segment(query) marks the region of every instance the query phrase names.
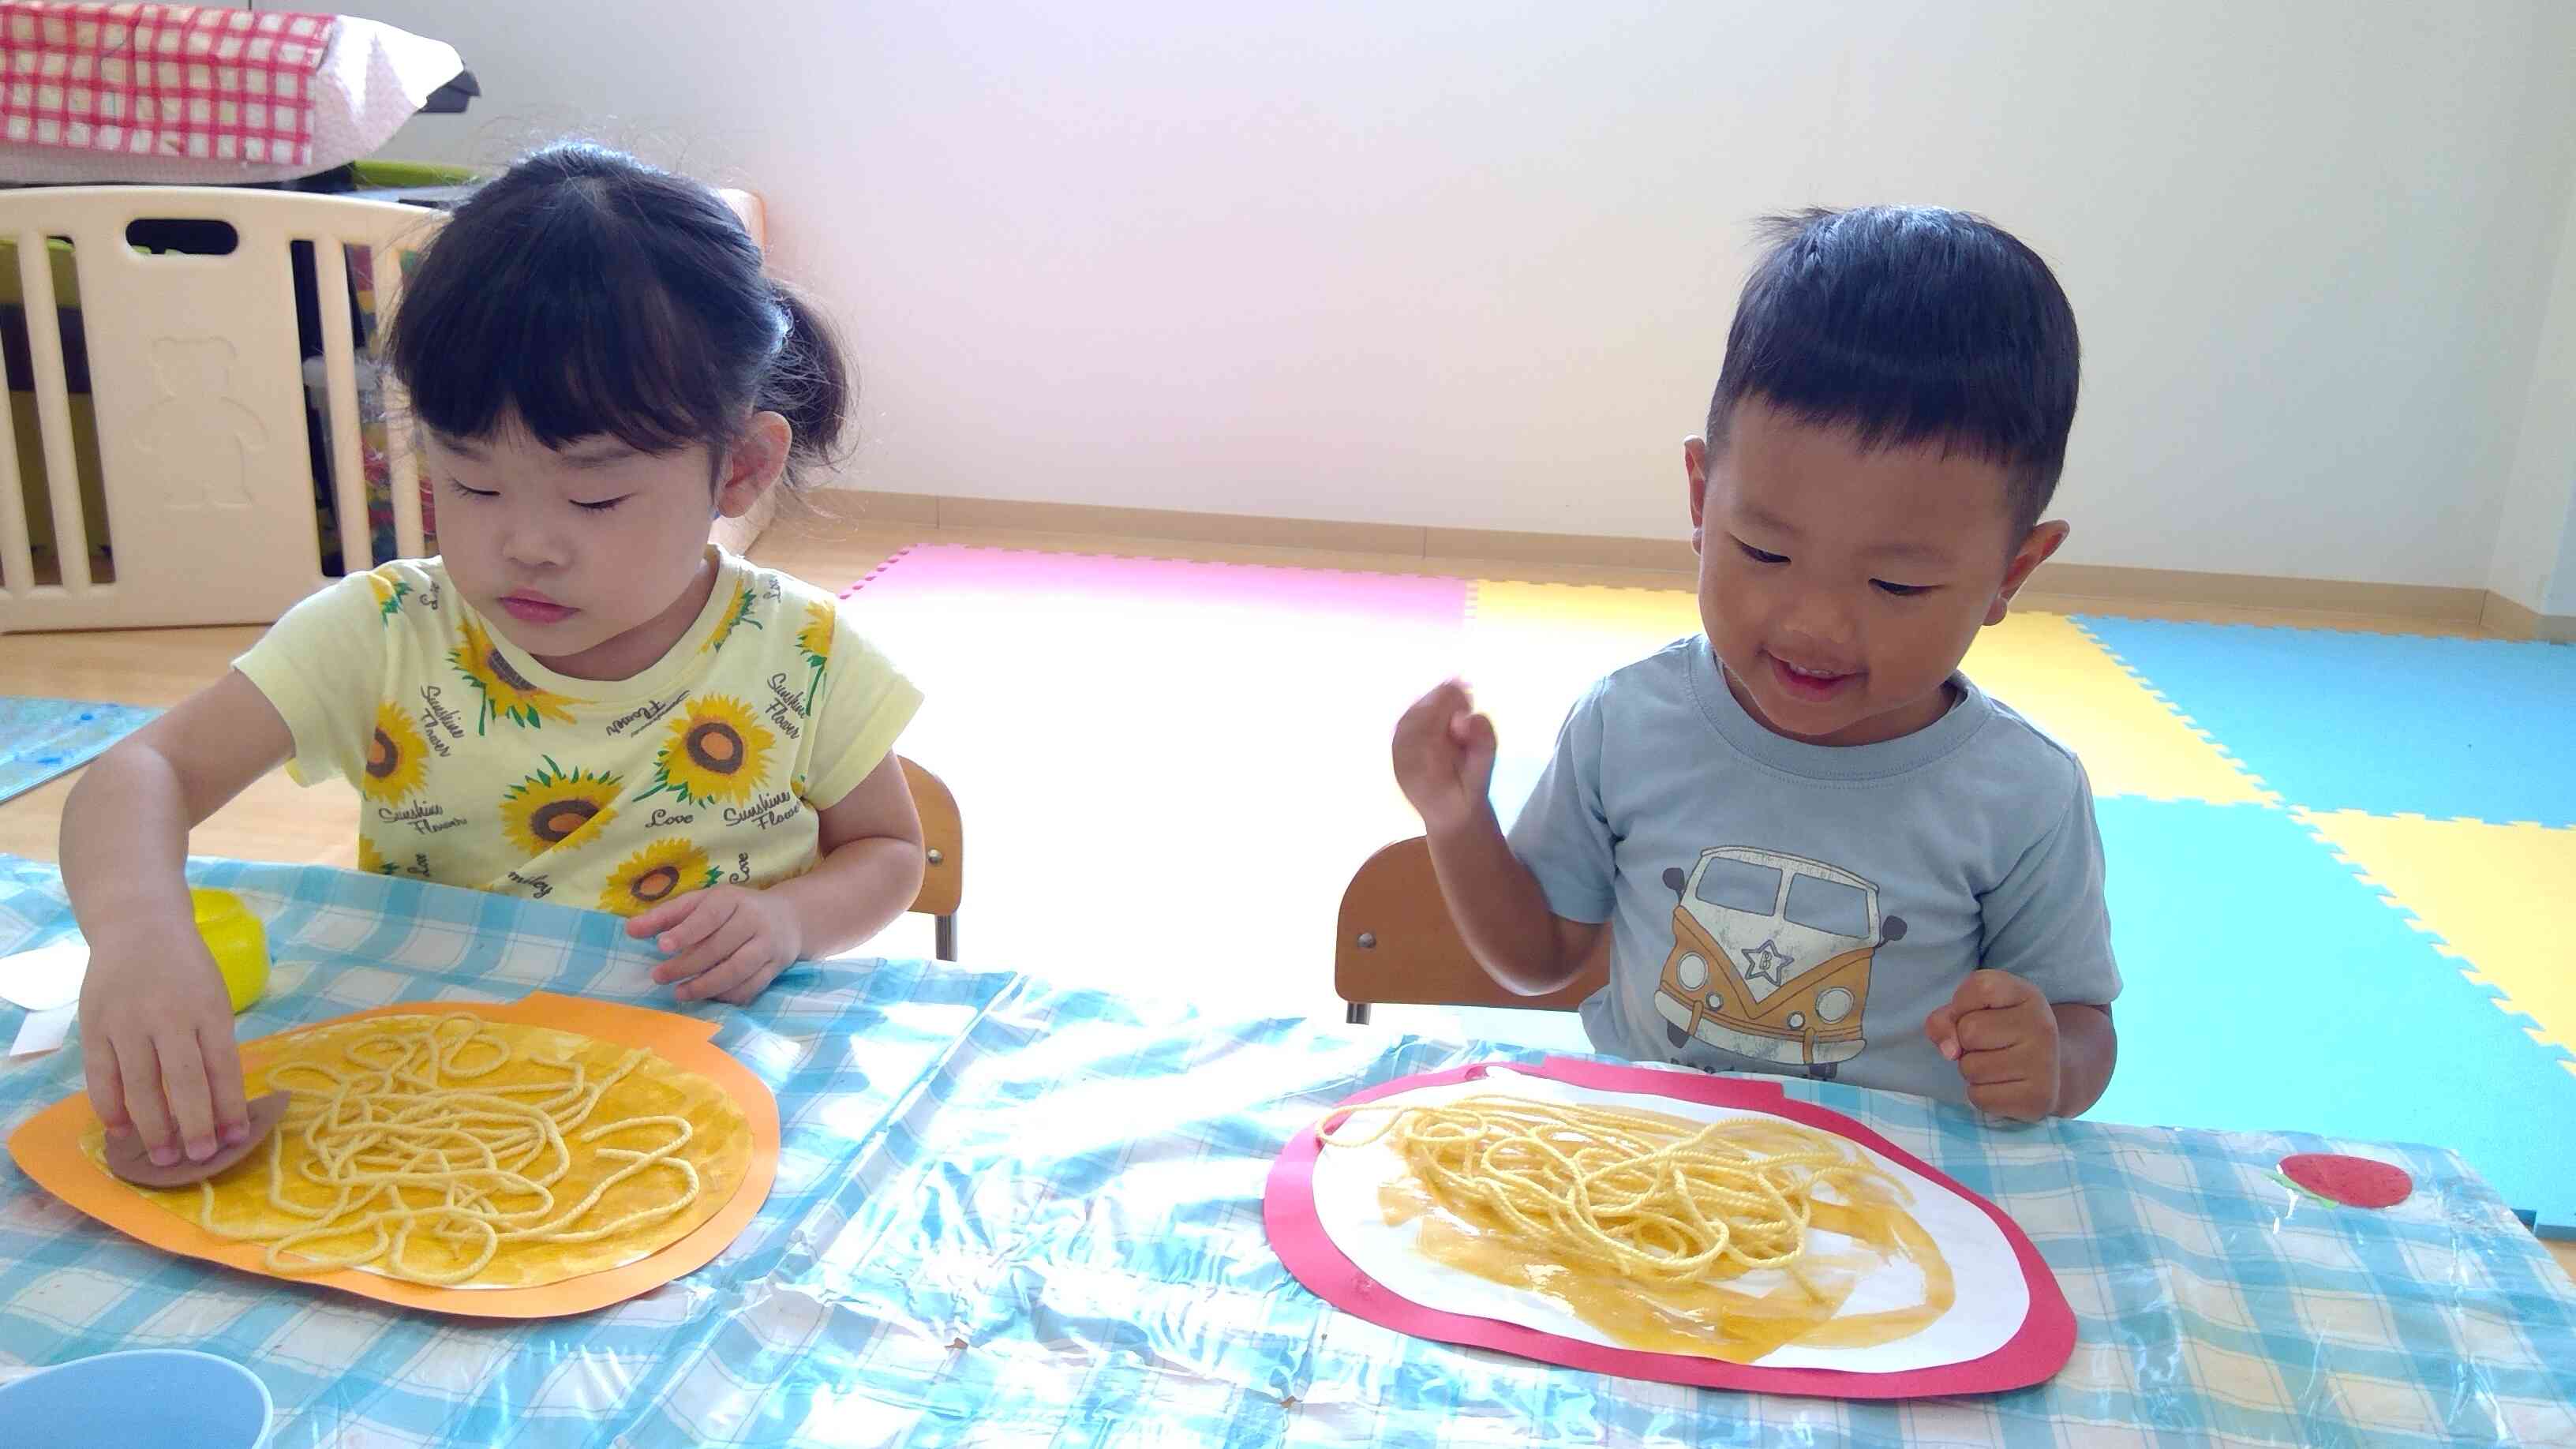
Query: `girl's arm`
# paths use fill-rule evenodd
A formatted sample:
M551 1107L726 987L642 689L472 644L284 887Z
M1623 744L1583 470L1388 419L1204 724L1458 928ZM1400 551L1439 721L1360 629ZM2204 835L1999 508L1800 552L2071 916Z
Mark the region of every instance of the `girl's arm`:
M680 983L674 995L681 1000L717 998L736 1004L750 1003L783 969L799 960L827 957L869 939L909 908L921 888L926 868L920 822L898 758L890 752L848 796L819 812L819 863L810 872L764 889L718 886L676 898L627 922L630 937L656 936L656 946L674 957L654 970L655 981Z
M64 884L92 957L79 1004L84 1065L91 1105L111 1133L138 1132L156 1164L203 1159L248 1134L243 1082L226 988L196 929L183 869L190 829L293 753L293 736L269 700L239 672L232 672L142 728L88 766L65 804L59 846Z
M822 858L815 870L771 888L770 894L791 904L804 926L803 948L794 959L820 959L868 941L908 910L923 885L926 869L922 828L899 759L891 753L846 797L820 812L818 850Z

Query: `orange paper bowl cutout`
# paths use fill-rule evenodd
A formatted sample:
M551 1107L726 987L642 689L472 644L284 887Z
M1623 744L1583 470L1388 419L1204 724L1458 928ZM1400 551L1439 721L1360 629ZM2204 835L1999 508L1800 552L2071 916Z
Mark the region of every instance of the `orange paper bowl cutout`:
M716 1023L651 1009L550 993L535 993L507 1004L440 1002L404 1003L296 1027L280 1037L370 1017L471 1011L489 1021L548 1028L655 1052L675 1067L714 1082L732 1099L750 1125L751 1153L741 1184L711 1218L674 1243L632 1263L531 1288L441 1288L353 1269L309 1274L276 1274L264 1266L264 1245L220 1237L138 1195L92 1162L81 1150L81 1137L98 1124L84 1093L67 1097L29 1119L7 1141L11 1157L42 1187L99 1222L157 1249L295 1283L306 1283L405 1307L478 1318L539 1319L584 1313L624 1301L705 1266L734 1241L764 1204L775 1177L781 1135L775 1099L763 1081L712 1042ZM281 1038L265 1038L242 1045L246 1068L263 1066Z

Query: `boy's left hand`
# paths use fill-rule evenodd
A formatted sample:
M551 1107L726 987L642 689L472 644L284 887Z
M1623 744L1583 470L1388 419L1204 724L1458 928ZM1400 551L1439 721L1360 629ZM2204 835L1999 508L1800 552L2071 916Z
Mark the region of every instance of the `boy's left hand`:
M651 972L656 983L679 983L674 994L679 1001L714 998L736 1005L749 1005L773 979L803 955L802 925L790 904L758 889L719 884L674 898L628 920L624 929L631 938L655 937L654 945L671 958Z
M2003 971L1982 968L1967 975L1948 1004L1929 1013L1923 1027L1927 1037L1961 1072L1971 1104L1988 1113L2024 1120L2041 1120L2055 1112L2059 1093L2058 1020L2043 992L2025 978Z

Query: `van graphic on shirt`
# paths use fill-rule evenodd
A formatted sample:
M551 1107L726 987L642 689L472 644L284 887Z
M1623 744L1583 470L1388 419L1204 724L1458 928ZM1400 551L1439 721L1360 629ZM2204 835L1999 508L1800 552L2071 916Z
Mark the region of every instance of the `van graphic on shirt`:
M1674 941L1653 1001L1677 1053L1694 1039L1736 1054L1829 1077L1866 1047L1862 1030L1872 959L1878 946L1904 938L1904 918L1881 915L1876 884L1832 864L1743 845L1705 849L1690 872L1671 867L1663 879L1680 897L1673 913Z

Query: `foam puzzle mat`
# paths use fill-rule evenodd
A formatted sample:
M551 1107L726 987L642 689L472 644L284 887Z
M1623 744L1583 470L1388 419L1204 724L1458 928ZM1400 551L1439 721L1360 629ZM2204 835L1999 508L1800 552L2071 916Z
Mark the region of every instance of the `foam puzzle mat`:
M2576 1120L2576 961L2562 915L2576 894L2576 647L2024 613L1982 633L1964 667L1984 688L2080 753L2099 797L2123 993L2120 1069L2095 1116L2158 1125L2307 1131L2453 1146L2545 1230L2576 1234L2576 1164L2554 1127ZM905 552L852 590L862 624L931 695L905 750L946 773L977 829L976 897L1006 902L976 958L1008 965L1057 964L1093 981L1310 1015L1332 1009L1330 931L1342 884L1374 847L1419 828L1390 781L1387 740L1402 707L1444 677L1466 677L1501 734L1494 797L1507 819L1538 775L1567 708L1599 676L1699 627L1689 592L1370 574L928 545ZM1477 1027L1506 1033L1516 1013L1478 1013Z
M0 802L12 798L92 759L160 713L155 709L91 701L36 697L0 696Z

